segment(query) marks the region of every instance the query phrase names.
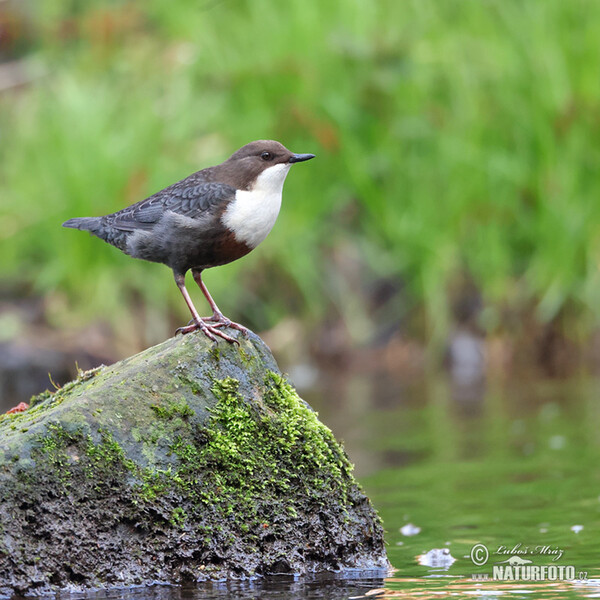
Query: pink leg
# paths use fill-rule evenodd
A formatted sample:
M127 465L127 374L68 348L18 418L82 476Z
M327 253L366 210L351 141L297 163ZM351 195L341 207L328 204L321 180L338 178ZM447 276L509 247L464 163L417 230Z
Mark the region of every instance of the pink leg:
M192 273L195 281L202 291L213 311L213 316L202 319L206 321L214 322L213 327L230 327L241 331L247 338L248 334L248 329L241 325L232 321L224 316L218 307L210 294L201 277L201 270L192 269Z
M219 330L217 325L208 325L199 315L193 303L185 286L185 274L175 273L175 279L176 283L181 292L193 318L193 323L185 327L181 327L177 329L176 333L186 334L200 329L210 340L217 341L216 335L231 343L239 343L235 339Z

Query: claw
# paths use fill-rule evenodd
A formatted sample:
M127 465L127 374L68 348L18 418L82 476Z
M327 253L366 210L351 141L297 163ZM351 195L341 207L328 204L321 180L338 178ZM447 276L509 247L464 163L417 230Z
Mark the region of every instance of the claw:
M200 317L197 312L185 287L185 272L174 270L175 281L180 290L193 317L187 326L178 328L175 332L185 334L200 329L210 340L217 341L215 336L219 336L229 342L239 344L237 340L229 335L225 334L221 329L228 327L239 330L247 338L249 333L247 329L241 325L233 322L225 317L221 312L212 298L201 278L202 269L197 268L193 268L192 273L196 282L202 291L209 303L213 311L212 317Z
M243 336L247 338L249 335L249 330L245 327L237 323L228 320L228 324L226 326L230 327L237 330L241 332Z
M183 327L179 327L176 331L175 334L181 333L183 335L193 332L199 329L210 339L215 342L217 342L216 338L213 334L209 327L203 324L199 326L196 322L192 322L192 324Z
M214 325L210 325L213 327L229 327L236 330L241 331L244 337L248 337L248 329L245 327L237 323L232 321L221 314L216 313L208 319L215 322Z
M228 335L218 328L226 324L220 322L213 325L210 325L206 322L211 320L211 318L202 318L200 322L193 320L186 326L178 328L175 333L187 334L199 329L210 339L215 342L219 340L214 336L218 336L230 343L239 344L238 340Z

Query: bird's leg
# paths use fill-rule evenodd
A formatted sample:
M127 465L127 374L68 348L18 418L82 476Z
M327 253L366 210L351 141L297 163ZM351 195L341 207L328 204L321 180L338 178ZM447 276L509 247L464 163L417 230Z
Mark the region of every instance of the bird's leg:
M216 326L207 324L199 315L193 303L185 286L185 274L175 273L175 281L193 317L193 323L187 326L178 328L175 332L185 334L200 329L207 337L213 341L217 341L216 335L231 343L240 343L232 337L219 330Z
M213 327L230 327L241 331L247 338L248 334L248 329L241 325L232 321L223 315L210 294L201 277L201 270L196 269L192 269L192 274L195 281L202 291L213 311L213 315L211 317L203 318L204 321L214 323Z

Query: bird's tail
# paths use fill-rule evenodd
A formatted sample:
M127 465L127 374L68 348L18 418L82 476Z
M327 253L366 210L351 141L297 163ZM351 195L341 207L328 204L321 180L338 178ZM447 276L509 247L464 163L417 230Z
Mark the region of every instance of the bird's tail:
M82 218L73 218L68 220L62 224L63 227L72 228L89 231L92 233L96 233L100 230L101 226L101 217L84 217Z

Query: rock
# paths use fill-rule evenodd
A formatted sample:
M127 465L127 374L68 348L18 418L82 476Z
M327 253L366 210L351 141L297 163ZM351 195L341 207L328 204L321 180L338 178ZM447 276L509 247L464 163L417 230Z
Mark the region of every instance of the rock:
M269 350L256 335L240 339L240 346L211 342L199 333L176 337L121 362L84 373L55 393L47 392L33 399L27 412L0 416L0 592L38 594L55 590L201 581L211 578L242 577L278 573L296 574L349 568L387 569L381 521L351 474L352 467L338 442L280 373Z

